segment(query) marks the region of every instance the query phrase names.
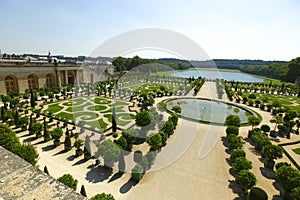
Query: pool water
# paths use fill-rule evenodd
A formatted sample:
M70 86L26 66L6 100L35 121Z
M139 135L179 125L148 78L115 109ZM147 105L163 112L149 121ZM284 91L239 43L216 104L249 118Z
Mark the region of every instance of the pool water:
M208 100L209 99L189 98L181 98L179 99L172 99L166 101L167 108L170 112L173 106L178 105L181 107L181 116L185 118L205 122L219 124L224 124L227 116L231 114L237 115L240 117L241 123L248 123L248 115L252 113L243 108L235 106L224 102Z

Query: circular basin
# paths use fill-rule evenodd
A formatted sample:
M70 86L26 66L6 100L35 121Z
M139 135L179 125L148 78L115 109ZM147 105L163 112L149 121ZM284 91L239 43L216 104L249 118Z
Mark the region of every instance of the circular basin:
M231 114L240 116L241 124L248 124L248 115L256 115L254 112L247 109L233 104L215 100L200 98L188 98L175 98L169 99L165 101L167 110L170 112L173 112L172 107L178 105L181 107L181 111L180 116L183 118L195 121L212 124L220 125L224 125L227 116Z

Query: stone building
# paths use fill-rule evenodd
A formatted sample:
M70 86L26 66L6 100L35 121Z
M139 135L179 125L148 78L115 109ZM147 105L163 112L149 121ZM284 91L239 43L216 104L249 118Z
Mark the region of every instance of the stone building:
M73 61L62 61L54 59L49 56L47 60L24 58L7 56L1 59L0 60L0 94L6 94L13 91L23 93L27 89L36 89L54 86L58 86L63 87L69 85L69 84L73 86L82 83L88 83L102 80L106 80L113 77L114 68L110 62L104 61L83 62Z

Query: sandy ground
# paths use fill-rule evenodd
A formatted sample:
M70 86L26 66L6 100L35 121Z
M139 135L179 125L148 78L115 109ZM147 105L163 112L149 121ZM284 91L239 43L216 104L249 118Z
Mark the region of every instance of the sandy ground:
M230 173L230 165L226 162L230 156L227 152L221 137L225 135L225 128L220 126L204 125L180 119L178 127L174 135L169 138L167 146L163 148L158 155L155 163L147 174L143 178L140 183L136 184L130 181L130 174L126 173L122 175L107 170L102 167L94 167L95 160L83 161L83 157L78 158L74 158L75 149L63 154L63 144L54 149L51 148L52 142L46 143L36 144L40 157L38 164L42 170L46 165L51 176L57 178L68 172L78 180L77 190L79 193L81 185L85 185L88 197L104 192L113 194L116 199L212 199L210 200L223 199L235 199L238 195L234 193L238 189L234 183L234 178ZM248 158L253 162L253 171L257 177L258 181L257 185L266 190L270 197L280 194L273 185L274 180L266 178L262 173L263 163L259 160L260 156L256 154L251 145L247 141L244 147ZM206 81L197 96L201 97L217 99L215 83ZM263 123L269 124L270 114L251 107L262 115L264 119ZM240 134L245 138L250 127L244 127L240 129ZM224 92L223 100L228 101L226 94ZM285 157L281 160L289 162ZM292 134L292 141L296 139ZM29 137L20 137L23 140ZM164 98L155 100L158 102ZM188 95L193 96L192 92Z

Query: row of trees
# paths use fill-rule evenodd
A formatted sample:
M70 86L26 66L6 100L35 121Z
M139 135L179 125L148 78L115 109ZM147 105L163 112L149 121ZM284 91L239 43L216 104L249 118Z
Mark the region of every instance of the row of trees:
M262 189L253 187L256 185L257 180L254 174L248 170L252 169L252 163L246 158L246 154L244 150L242 149L244 143L243 138L239 135L239 131L240 121L238 116L233 115L226 117L226 123L228 127L226 129L227 138L228 142L228 146L230 150L231 154L230 158L232 167L236 181L241 187L242 189L242 197L247 198L249 195L249 199L253 199L252 195L257 195L257 194L256 190L263 191L263 193L260 197L260 199L263 195L267 195L266 194ZM250 196L248 192L249 189L251 189L250 194Z

